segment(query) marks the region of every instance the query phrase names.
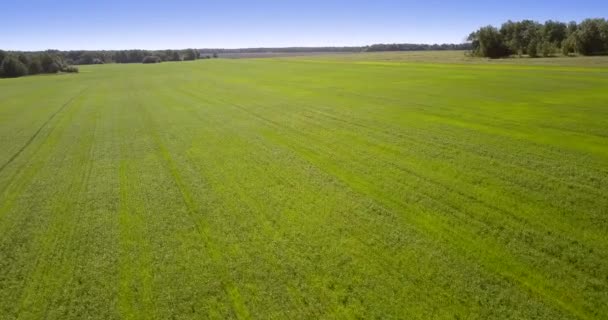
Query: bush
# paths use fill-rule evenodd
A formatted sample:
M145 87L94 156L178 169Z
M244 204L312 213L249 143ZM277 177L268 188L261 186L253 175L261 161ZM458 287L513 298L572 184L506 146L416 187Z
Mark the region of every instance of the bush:
M162 60L157 56L147 56L143 58L142 63L147 64L156 63L160 63Z
M43 70L47 73L52 73L50 74L57 73L61 70L61 68L58 63L54 62L53 62L47 66L46 70Z
M79 71L78 67L72 66L68 66L63 69L63 72L70 73L78 73Z
M12 78L24 76L28 74L27 66L25 65L15 57L7 57L3 60L1 69L2 69L2 77Z

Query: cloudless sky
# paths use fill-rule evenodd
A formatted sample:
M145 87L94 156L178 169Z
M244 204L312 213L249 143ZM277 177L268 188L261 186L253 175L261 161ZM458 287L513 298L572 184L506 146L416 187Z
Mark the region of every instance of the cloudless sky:
M452 1L340 0L276 1L266 0L220 0L210 1L179 0L147 1L105 0L94 1L84 0L6 0L1 3L0 32L0 48L5 50L76 49L114 49L217 48L308 46L344 46L380 43L461 43L470 32L481 26L492 24L498 26L506 20L531 19L541 21L552 19L566 22L591 17L608 17L608 0L566 0Z

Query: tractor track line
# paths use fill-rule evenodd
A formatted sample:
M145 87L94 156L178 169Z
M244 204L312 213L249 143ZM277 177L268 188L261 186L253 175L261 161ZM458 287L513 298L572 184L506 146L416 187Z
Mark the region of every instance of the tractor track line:
M68 106L78 97L84 93L88 88L85 88L65 102L62 106L49 117L17 152L11 156L7 162L0 166L0 173L2 173L8 165L10 165L13 161L17 159L22 152L30 145L40 133L55 117L58 114Z

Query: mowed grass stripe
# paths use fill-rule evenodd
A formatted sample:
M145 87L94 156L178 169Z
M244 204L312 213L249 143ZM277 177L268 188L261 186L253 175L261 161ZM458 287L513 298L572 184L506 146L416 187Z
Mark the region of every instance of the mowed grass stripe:
M191 192L185 183L179 169L176 165L170 152L165 146L161 136L158 133L158 127L154 120L148 112L147 108L136 102L136 106L140 115L144 121L147 132L150 136L155 145L155 149L159 152L160 158L164 160L165 167L173 177L173 182L178 189L182 197L183 202L187 209L187 213L194 216L199 214L203 211L199 206L199 202L195 201ZM222 253L215 245L209 236L209 226L202 220L197 217L192 217L200 234L201 239L204 243L210 257L217 265L217 274L222 280L225 287L226 293L232 302L236 316L241 319L246 319L250 317L248 310L241 300L239 289L234 283L223 261Z

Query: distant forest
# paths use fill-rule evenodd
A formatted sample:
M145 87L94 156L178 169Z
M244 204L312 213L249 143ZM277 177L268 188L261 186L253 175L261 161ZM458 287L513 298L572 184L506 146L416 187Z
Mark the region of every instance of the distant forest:
M468 40L471 44L473 55L492 58L499 58L514 55L526 55L530 57L537 57L542 56L547 57L556 55L560 53L566 56L574 54L587 55L603 55L608 54L608 21L604 19L586 19L579 23L573 21L568 23L549 20L543 24L530 20L525 20L516 22L508 21L502 25L500 29L493 26L483 27L469 35Z

